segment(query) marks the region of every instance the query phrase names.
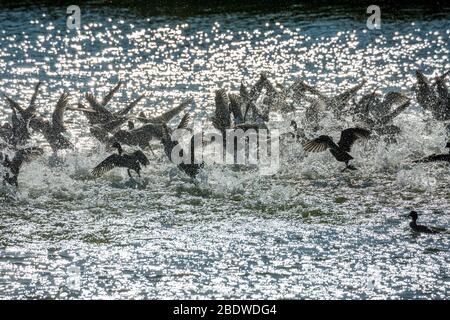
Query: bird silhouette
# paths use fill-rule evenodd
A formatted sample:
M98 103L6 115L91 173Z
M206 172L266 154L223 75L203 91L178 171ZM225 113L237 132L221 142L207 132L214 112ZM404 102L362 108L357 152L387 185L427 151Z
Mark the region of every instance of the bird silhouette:
M344 162L346 166L342 171L348 169L352 170L356 170L356 168L348 164L353 158L349 153L354 142L359 139L367 139L370 135L371 132L368 130L360 128L349 128L342 131L339 142L336 144L330 136L326 135L322 135L315 139L309 141L304 144L304 150L308 152L321 152L329 148L331 154L335 157L336 160L340 162Z
M25 148L16 150L14 155L11 160L8 154L0 153L0 165L1 165L8 170L3 177L3 183L7 183L14 186L18 187L18 179L21 167L22 167L23 163L27 161L31 161L35 156L39 156L43 154L43 150L38 147L29 147Z
M130 178L133 178L130 171L134 170L140 178L141 166L146 166L150 164L149 160L142 151L138 150L130 154L124 154L120 143L116 142L111 146L117 149L118 154L113 154L108 157L95 167L92 171L93 176L97 177L104 173L109 171L116 167L127 168L127 172Z
M418 225L417 223L418 215L416 211L411 211L408 216L411 217L412 221L408 224L413 231L421 233L434 234L439 233L443 231L445 231L445 229L438 228L425 226L423 225Z

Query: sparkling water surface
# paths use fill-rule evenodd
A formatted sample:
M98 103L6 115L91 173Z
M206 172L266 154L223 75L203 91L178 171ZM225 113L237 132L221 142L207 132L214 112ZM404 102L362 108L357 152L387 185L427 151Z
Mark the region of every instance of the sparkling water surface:
M124 171L114 170L97 180L88 179L89 171L108 154L90 135L84 115L68 111L66 117L72 142L77 150L60 152L61 161L56 164L50 151L36 161L26 165L20 177L20 189L14 201L4 194L0 200L0 298L82 298L179 299L196 298L353 299L369 298L408 299L448 299L450 284L450 234L416 235L409 230L407 212L416 208L423 224L450 228L449 166L440 164L412 164L411 160L430 153L443 151L448 135L443 124L436 123L413 101L412 106L394 121L403 129L396 145L375 141L355 145L352 151L358 171L340 173L341 167L328 152L306 156L299 144L284 146L279 173L272 176L261 176L256 168L237 172L225 166L207 167L208 182L196 186L182 176L170 182L168 173L172 166L155 144L156 155L146 152L152 164L143 170L144 188L133 189ZM136 109L156 115L191 95L196 100L191 110L197 124L208 124L214 107L214 90L223 87L236 92L241 81L255 82L260 72L267 72L271 81L288 84L300 76L330 95L366 79L364 92L398 90L410 96L416 68L431 76L449 70L450 21L448 16L440 15L423 18L384 19L380 30L367 30L364 10L360 19L348 16L342 11L331 14L304 12L300 10L261 14L231 13L178 17L163 16L145 17L127 9L90 7L82 12L81 30L67 30L65 8L15 8L0 10L0 90L26 105L38 80L44 81L38 101L40 111L48 116L64 89L70 93L70 105L82 100L86 91L102 96L121 79L125 85L112 100L112 107L118 109L144 92L146 96ZM298 113L287 116L271 114L274 125L287 127L291 119L302 117L300 108ZM80 287L75 289L68 284L69 267L80 268ZM2 100L0 121L10 118L9 107ZM337 138L338 131L326 132Z

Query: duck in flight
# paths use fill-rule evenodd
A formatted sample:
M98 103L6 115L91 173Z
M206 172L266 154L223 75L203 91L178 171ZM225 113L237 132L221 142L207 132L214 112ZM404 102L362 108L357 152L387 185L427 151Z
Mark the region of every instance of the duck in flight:
M188 175L192 178L195 178L204 166L203 162L201 163L196 163L195 158L195 146L194 142L195 134L191 138L189 148L190 146L190 159L189 163L182 162L177 164L177 167ZM173 162L172 155L173 150L179 143L178 141L174 141L171 136L172 132L165 123L162 127L162 134L161 142L163 145L165 153L169 160ZM183 116L177 129L186 129L188 125L190 118L188 113ZM181 149L179 156L183 158L184 149Z
M346 166L342 171L348 169L352 170L356 170L355 166L349 165L349 161L353 159L353 158L349 153L354 142L359 139L365 139L369 138L371 132L368 130L360 128L349 128L342 131L339 142L336 144L330 136L326 135L322 135L315 139L309 141L304 144L304 150L308 152L321 152L327 149L330 149L330 153L334 156L336 160L340 162L344 162Z
M146 166L150 164L149 160L142 151L138 150L130 154L124 154L120 143L116 142L111 146L116 148L118 152L117 154L113 154L108 157L95 167L92 171L92 175L96 177L100 176L104 173L109 171L116 167L127 168L127 172L130 178L132 178L131 174L131 170L135 171L140 178L141 165Z
M156 117L147 117L142 112L137 119L145 124L138 128L131 127L127 130L119 130L113 134L112 140L121 143L133 146L138 146L143 149L150 146L150 140L154 138L162 139L163 135L163 126L169 122L189 105L193 102L192 97L184 100L177 106Z
M62 134L68 131L67 130L64 123L64 114L67 106L69 94L65 92L61 94L61 95L53 111L51 121L43 119L41 126L42 127L41 131L51 147L53 151L64 149L73 149L74 147L72 143Z
M0 165L9 170L3 177L3 182L13 186L18 187L18 177L23 163L27 161L31 161L34 157L39 156L43 154L43 150L38 147L27 147L29 148L20 149L16 151L12 159L6 154L0 152Z
M307 101L311 102L311 106L306 111L311 114L315 114L320 111L327 110L331 110L336 118L339 119L348 111L349 103L350 101L365 84L367 80L363 80L361 83L339 94L333 96L329 96L321 92L314 87L309 85L305 83L301 83L304 91L310 93L316 97L315 99L307 99ZM315 117L310 117L313 119Z
M449 153L445 154L434 154L418 160L415 160L414 163L421 163L438 162L445 161L450 162L450 140L448 143L447 141L446 148L447 148L449 149Z
M379 127L387 125L410 105L410 99L401 93L392 91L388 93L383 97L374 90L372 93L364 95L357 103L353 98L353 112L358 118L372 127ZM399 106L393 110L391 109L395 105Z
M408 216L409 218L410 216L412 220L409 224L409 225L413 231L421 233L434 234L439 233L443 231L445 231L445 229L437 228L433 227L429 227L422 225L418 225L417 223L418 215L416 211L411 211Z
M17 114L16 119L19 115L22 122L33 129L33 130L42 134L45 138L53 150L54 151L62 149L72 149L73 145L63 134L66 130L64 123L64 114L68 101L69 94L64 92L61 95L53 111L51 122L37 114L36 100L39 90L40 82L35 86L35 91L27 108L24 108L18 103L6 95L5 96L13 112L13 117L16 112Z
M20 104L5 94L3 94L9 105L10 105L11 109L16 111L22 117L24 121L28 123L32 129L36 131L40 131L43 119L37 115L36 109L37 107L36 103L37 97L39 93L39 89L41 85L40 80L35 86L33 95L30 100L29 105L25 108Z
M7 122L2 125L0 129L0 136L6 144L6 145L11 147L15 149L20 145L24 145L30 138L28 127L29 122L25 121L23 117L12 107L12 115L11 119L12 119L11 123Z
M90 108L86 107L80 101L77 108L70 108L70 110L79 111L83 112L91 126L90 130L92 135L100 141L109 144L108 134L114 134L125 123L129 120L128 113L135 108L140 101L144 98L144 95L140 95L134 100L128 104L122 109L116 112L110 111L107 106L121 86L123 82L119 81L100 101L91 93L87 93L85 97L89 104Z
M239 96L242 107L240 107L243 111L243 122L265 123L269 121L269 113L271 109L274 109L279 99L279 95L275 88L269 80L266 73L261 73L258 81L253 86L248 89L242 81L241 83ZM257 101L263 96L263 104L262 109L257 106Z
M446 87L445 79L450 73L449 71L435 78L435 83L431 84L429 80L421 71L417 70L416 73L416 78L417 82L413 88L416 94L417 102L421 105L423 109L431 111L435 119L439 121L445 121L450 120L450 98L447 86Z

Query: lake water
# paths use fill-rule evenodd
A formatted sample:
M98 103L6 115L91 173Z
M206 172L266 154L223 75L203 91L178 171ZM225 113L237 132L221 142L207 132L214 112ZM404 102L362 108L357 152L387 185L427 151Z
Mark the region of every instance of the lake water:
M403 129L395 144L373 141L356 145L352 153L359 170L341 173L341 165L327 152L306 157L300 144L284 146L279 172L272 176L260 175L256 168L238 172L226 166L206 166L208 182L196 186L183 177L169 181L168 173L172 167L156 144L156 157L147 151L151 163L142 173L146 186L139 189L131 188L125 171L114 170L97 180L85 179L91 169L108 154L90 135L85 117L75 111L66 114L71 139L77 150L59 153L62 161L55 165L50 152L24 167L20 177L20 188L15 200L0 198L0 298L71 298L180 299L197 298L352 299L371 298L408 299L448 299L450 286L450 238L448 234L416 235L410 231L406 214L416 208L423 224L450 228L449 166L443 165L415 165L410 160L443 150L448 137L444 125L430 121L413 99L412 106L394 121ZM49 114L64 89L71 93L70 104L83 101L86 91L104 95L120 78L125 84L112 101L113 108L119 108L143 92L147 96L136 109L156 114L189 96L195 99L192 111L196 123L207 125L214 107L214 90L223 87L236 92L242 79L252 84L264 70L272 81L289 84L298 76L331 95L367 78L364 92L398 90L412 97L415 69L422 69L428 75L449 71L450 23L448 14L406 16L401 19L382 18L381 30L367 30L365 9L354 16L342 10L305 11L297 7L285 11L196 15L188 17L147 16L131 9L91 7L81 9L81 30L67 30L65 7L36 7L0 9L0 90L24 104L29 101L35 82L44 81L38 101L42 114ZM271 114L271 122L280 127L302 116L300 112L290 116ZM8 120L10 113L5 101L1 101L0 121ZM69 283L75 274L76 288ZM338 131L328 132L337 138Z

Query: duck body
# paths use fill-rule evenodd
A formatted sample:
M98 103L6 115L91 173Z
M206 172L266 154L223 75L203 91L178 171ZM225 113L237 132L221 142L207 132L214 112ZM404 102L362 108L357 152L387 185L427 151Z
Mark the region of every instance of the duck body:
M417 224L418 215L416 211L411 211L409 215L407 216L411 217L412 221L409 224L410 228L414 231L419 233L434 234L440 233L440 230L438 230L435 228L431 228L427 226Z
M315 139L311 140L304 144L304 150L308 152L320 152L329 149L331 154L334 156L337 161L345 163L346 167L345 169L356 170L353 166L349 165L349 161L353 159L353 157L349 153L354 142L361 138L368 138L370 135L370 131L365 129L359 128L349 128L342 131L340 139L337 145L330 136L326 135L322 135Z
M414 161L414 163L421 163L438 162L450 162L450 154L434 154L427 157Z
M439 162L450 162L450 142L448 142L445 147L449 149L449 153L445 154L433 154L431 155L418 160L412 161L415 163L420 163Z
M43 154L43 149L36 147L27 147L29 148L20 149L16 151L12 159L11 160L7 154L0 153L0 165L9 170L3 177L3 183L5 183L18 187L18 179L21 168L24 162L31 160L31 156L38 156Z
M127 168L127 172L130 178L132 178L131 174L131 170L135 171L140 178L141 166L146 166L150 163L148 159L143 152L139 150L134 152L131 154L123 154L122 146L117 142L113 144L113 148L117 148L119 154L113 154L108 157L93 169L92 173L94 176L98 176L106 172L111 170L116 167L123 168Z
M334 156L337 161L342 162L348 163L351 160L353 160L353 158L350 154L338 147L339 148L330 148L330 153Z
M195 158L195 145L194 143L195 139L195 135L191 137L190 144L190 162L186 163L182 162L177 164L178 169L186 173L190 178L195 178L203 167L204 167L204 163L196 163ZM164 148L164 152L171 162L173 162L172 155L173 150L180 142L172 140L171 133L172 132L165 123L162 127L162 133L161 142ZM186 128L187 124L189 120L189 114L185 114L180 123L178 127L180 129ZM183 148L180 152L180 157L183 157L184 151Z
M29 106L26 108L21 107L17 102L5 95L6 98L13 112L13 135L15 144L20 144L29 139L28 126L35 131L41 133L55 152L60 149L72 149L73 145L62 133L66 132L66 129L64 125L64 114L68 101L69 94L65 92L62 93L54 109L51 121L48 120L38 115L36 111L36 105L35 103L38 93L40 82L36 86Z
M440 76L436 77L435 84L431 85L428 79L421 71L417 70L416 73L416 79L417 81L414 89L418 103L422 106L423 109L428 110L432 113L435 119L439 121L443 121L450 120L450 101L448 89L445 82L445 79L450 72L450 71L445 73Z
M421 233L434 234L438 233L437 231L433 230L426 226L422 225L418 225L415 221L411 221L409 224L410 227L413 231Z

